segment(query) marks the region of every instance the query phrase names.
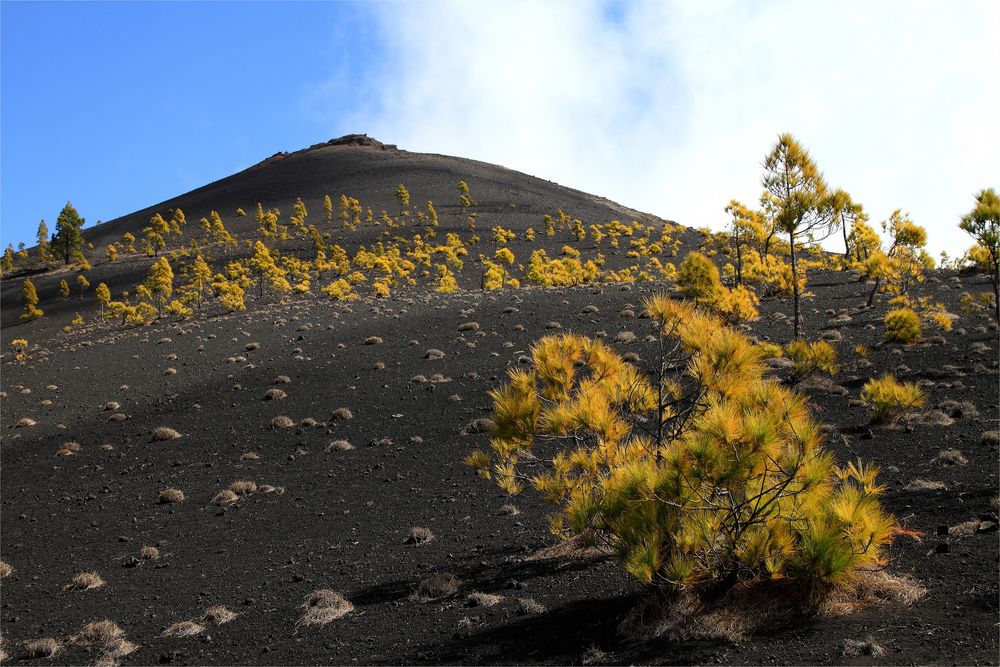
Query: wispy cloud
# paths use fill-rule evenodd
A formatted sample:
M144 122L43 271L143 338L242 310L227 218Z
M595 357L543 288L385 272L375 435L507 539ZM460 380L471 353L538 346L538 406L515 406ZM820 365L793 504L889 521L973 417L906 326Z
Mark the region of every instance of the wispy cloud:
M351 95L355 109L350 124L408 149L456 154L491 161L618 200L625 204L692 225L724 225L723 207L733 196L754 203L759 193L760 161L779 131L792 131L810 148L832 185L849 190L877 221L899 206L929 229L932 247L955 252L969 245L954 230L958 216L971 205L973 191L1000 181L1000 126L995 121L1000 99L994 75L1000 60L1000 3L903 2L629 2L477 2L389 3L374 5L380 56L370 69L365 88Z

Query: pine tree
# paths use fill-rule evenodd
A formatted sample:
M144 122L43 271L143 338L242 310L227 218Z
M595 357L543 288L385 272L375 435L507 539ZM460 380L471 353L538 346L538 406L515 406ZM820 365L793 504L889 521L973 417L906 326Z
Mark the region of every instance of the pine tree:
M43 263L49 260L49 250L50 246L49 237L49 231L44 218L39 223L36 234L37 246L37 252L39 259L39 261Z
M806 150L792 135L786 133L779 136L778 141L764 160L764 172L762 183L774 206L776 227L788 235L793 282L793 326L794 338L799 338L802 328L796 245L797 241L814 242L829 235L833 228L833 207L827 192L827 185L814 161Z
M839 468L823 446L823 428L811 415L806 399L765 375L758 345L687 304L656 295L645 304L660 344L646 371L628 362L602 341L571 334L545 337L533 344L530 367L510 369L508 383L491 391L494 407L489 452L475 451L465 461L509 494L519 494L528 484L557 508L549 527L555 535L608 546L635 578L671 593L690 595L693 603L717 601L726 594L799 595L804 607L884 562L884 551L894 535L893 518L880 507L876 468L858 462ZM767 598L752 598L764 606Z
M328 194L324 196L323 208L325 220L328 226L332 226L333 216L333 204L331 199Z
M70 288L69 284L65 279L61 279L59 285L59 297L66 300L70 295Z
M85 222L79 215L71 203L67 202L66 206L62 210L57 219L54 236L51 244L54 250L63 258L67 266L76 255L80 254L83 242L81 230Z
M4 253L2 259L0 259L0 270L5 274L9 273L14 270L15 266L14 261L14 253L13 246L9 244Z
M151 265L148 276L140 288L145 290L148 300L152 301L156 308L157 315L161 317L163 308L168 303L173 291L173 272L169 262L166 257L161 257Z
M200 311L202 304L202 296L209 290L212 278L212 274L211 269L199 253L196 257L190 268L190 279L188 285L190 291L196 295L197 308Z
M21 297L25 307L24 313L20 315L20 319L24 321L30 321L39 318L44 314L42 310L38 309L37 305L39 301L35 287L31 280L25 280L22 284Z
M399 184L396 190L395 196L400 206L400 216L402 216L405 209L409 206L410 198L410 194L406 187L402 184Z
M972 236L976 241L978 246L984 250L989 259L990 275L994 293L994 318L1000 323L1000 197L992 187L981 191L976 196L976 204L972 211L963 217L960 224L960 228Z
M76 280L77 283L80 289L80 295L79 300L83 301L85 290L90 286L89 280L82 274L78 274Z
M845 246L845 259L849 259L851 255L851 250L849 236L849 229L853 229L855 221L864 221L868 219L861 204L854 202L846 191L839 189L832 194L833 222L835 228L840 228L842 232Z
M258 298L263 296L265 283L282 297L291 290L291 285L285 277L287 272L278 267L268 248L259 239L254 246L254 254L249 263L251 268L257 276L258 292Z
M101 314L105 314L105 308L109 306L111 302L111 293L107 285L103 282L100 282L95 290L95 296L101 307Z

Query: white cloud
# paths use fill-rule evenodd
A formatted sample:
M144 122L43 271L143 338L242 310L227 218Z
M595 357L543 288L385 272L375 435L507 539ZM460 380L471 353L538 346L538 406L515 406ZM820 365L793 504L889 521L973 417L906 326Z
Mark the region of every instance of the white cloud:
M958 252L970 243L954 230L959 214L971 207L974 190L1000 184L1000 124L995 122L1000 101L994 73L1000 62L1000 3L922 3L906 0L899 2L698 2L676 3L492 2L385 3L374 7L385 55L359 98L369 100L359 108L352 124L407 149L454 154L494 162L600 195L689 225L724 225L723 206L734 196L752 204L759 194L760 162L779 131L790 131L808 146L833 187L843 187L863 203L876 222L899 206L929 230L932 248Z

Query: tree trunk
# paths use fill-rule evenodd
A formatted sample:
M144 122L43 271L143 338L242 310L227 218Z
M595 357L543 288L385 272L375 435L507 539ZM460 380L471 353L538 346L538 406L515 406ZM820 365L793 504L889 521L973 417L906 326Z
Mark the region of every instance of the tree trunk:
M793 294L793 310L794 316L793 323L794 339L800 339L800 315L799 290L797 276L797 260L795 248L794 233L790 231L789 235L790 245L790 255L792 272Z
M875 280L875 284L872 290L869 294L866 305L869 307L873 306L874 299L879 289L880 285L881 278L879 275Z
M737 285L742 285L742 260L741 243L737 239L736 244L737 259L736 268L736 277Z
M995 311L994 315L997 323L1000 323L1000 262L995 262L993 274L991 277L993 286Z
M846 260L850 260L850 248L848 234L846 226L846 223L842 223L842 228L845 245L845 251L844 255ZM845 270L848 268L845 264L844 268Z

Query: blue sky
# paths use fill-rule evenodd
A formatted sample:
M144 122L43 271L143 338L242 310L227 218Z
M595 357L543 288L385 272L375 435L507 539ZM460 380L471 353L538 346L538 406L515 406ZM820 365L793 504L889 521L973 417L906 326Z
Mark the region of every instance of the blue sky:
M372 19L363 8L349 4L125 3L20 3L2 2L0 129L2 133L2 197L0 205L3 244L33 238L39 219L45 218L51 228L63 204L70 199L90 224L131 212L242 169L275 152L303 147L352 129L335 121L336 104L318 114L309 104L310 95L336 71L349 72L353 81L366 75L366 63L378 61L377 43L368 40Z
M0 243L32 240L40 217L51 225L68 198L91 223L131 212L237 171L281 150L294 150L350 132L364 132L402 148L466 156L508 166L694 226L722 227L730 197L754 204L759 194L760 162L778 133L789 130L808 146L833 187L843 187L863 203L876 224L900 207L928 229L932 249L959 252L970 244L954 227L979 188L1000 185L1000 92L992 83L1000 57L1000 4L989 0L949 3L896 0L642 1L615 3L592 0L474 2L431 0L424 2L340 3L0 3Z

